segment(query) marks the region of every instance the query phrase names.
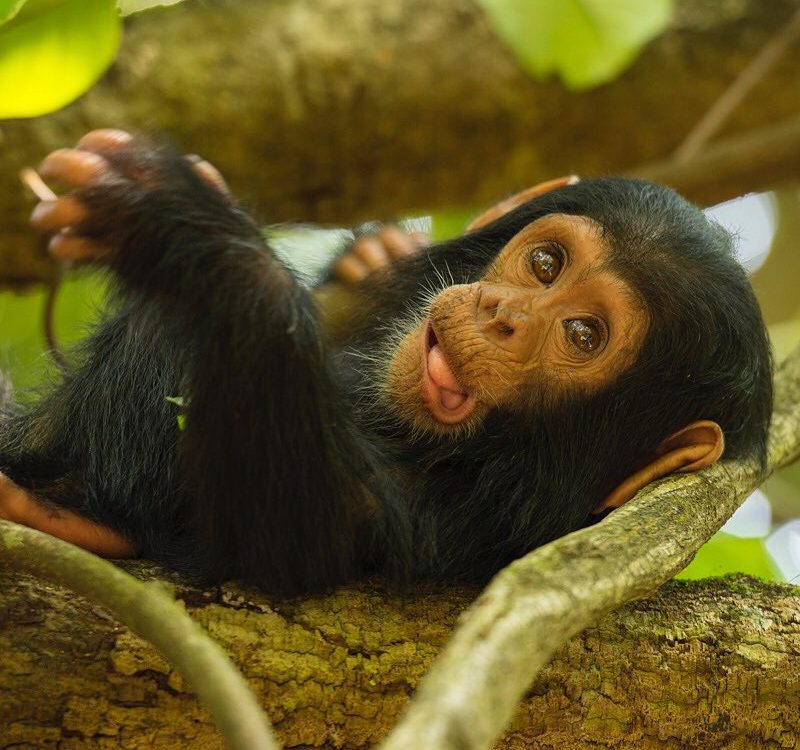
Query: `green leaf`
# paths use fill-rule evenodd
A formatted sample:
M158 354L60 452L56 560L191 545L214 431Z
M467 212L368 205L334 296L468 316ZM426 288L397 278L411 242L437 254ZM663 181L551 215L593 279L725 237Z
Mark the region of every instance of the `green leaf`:
M187 403L183 397L179 396L167 396L164 401L177 405L183 410ZM186 421L186 414L182 411L176 416L178 429L181 431L185 431Z
M692 562L675 577L679 579L697 579L720 576L730 573L745 573L769 581L782 581L783 579L766 550L763 538L742 538L733 536L724 532L718 532L700 549Z
M117 5L121 15L126 16L160 6L168 6L180 3L183 0L117 0Z
M528 71L538 77L559 74L568 87L575 89L592 87L609 81L628 66L642 47L666 27L670 19L673 0L476 0L483 7L494 30Z
M121 36L121 23L114 0L29 0L8 23L0 25L0 118L31 117L49 112L66 105L88 89L113 61Z
M477 209L469 210L461 208L462 209L442 209L435 212L432 216L432 235L434 240L439 241L453 238L464 233L466 227L473 218L481 212Z
M12 19L19 11L27 0L0 0L0 25L1 25Z

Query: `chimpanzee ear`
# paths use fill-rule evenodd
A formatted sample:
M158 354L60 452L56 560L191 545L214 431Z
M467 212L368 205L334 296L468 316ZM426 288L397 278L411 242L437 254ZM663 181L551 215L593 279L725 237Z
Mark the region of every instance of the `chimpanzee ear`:
M614 490L595 508L594 513L621 506L636 495L638 491L653 481L675 472L692 472L708 467L719 459L724 449L724 433L718 424L709 420L698 420L666 438L659 446L655 456L652 460L625 480Z
M465 231L471 231L479 228L504 215L523 203L529 200L552 190L579 182L579 176L570 175L549 180L530 187L492 206L477 217L467 226Z

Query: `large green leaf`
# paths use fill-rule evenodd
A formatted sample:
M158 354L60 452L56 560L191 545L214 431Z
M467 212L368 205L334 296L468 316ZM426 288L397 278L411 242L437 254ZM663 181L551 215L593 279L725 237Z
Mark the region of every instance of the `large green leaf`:
M570 88L586 88L604 83L612 79L631 63L642 46L664 29L669 22L673 0L476 0L484 9L492 26L524 67L538 77L557 73Z
M26 0L0 0L0 25L5 23L15 16L26 2Z
M692 562L675 577L681 579L697 579L720 576L732 573L743 573L757 577L767 581L779 581L783 580L780 574L765 548L763 538L740 538L719 531L700 549Z
M121 23L114 0L28 0L12 19L0 27L0 118L27 117L43 114L66 105L88 89L113 61L121 37Z
M132 14L141 12L155 7L175 5L183 0L117 0L117 4L120 12L124 17Z
M46 290L37 287L34 291L22 295L7 290L0 293L0 371L9 378L14 387L14 395L17 400L26 400L26 395L31 389L43 386L57 374L52 358L46 352L47 346L44 340L42 320L45 306ZM56 299L55 317L55 332L58 343L65 348L86 336L88 327L95 321L106 297L107 277L101 272L83 272L69 276L65 281Z

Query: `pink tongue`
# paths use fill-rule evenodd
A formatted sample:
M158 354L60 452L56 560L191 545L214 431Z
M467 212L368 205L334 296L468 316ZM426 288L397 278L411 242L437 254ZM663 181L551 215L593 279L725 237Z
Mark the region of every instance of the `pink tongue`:
M440 389L440 401L445 408L452 410L458 409L466 400L467 398L466 394L459 392L455 392L443 389Z
M439 389L439 395L442 405L448 409L457 409L466 401L467 397L449 366L439 345L435 344L428 353L428 373L431 379Z

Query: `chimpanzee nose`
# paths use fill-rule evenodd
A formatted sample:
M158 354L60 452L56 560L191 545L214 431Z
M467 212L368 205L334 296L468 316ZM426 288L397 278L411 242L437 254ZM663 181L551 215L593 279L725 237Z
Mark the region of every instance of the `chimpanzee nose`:
M520 353L530 348L535 328L531 305L532 301L530 293L526 290L511 286L492 284L482 284L481 287L477 313L479 325L489 339L504 349Z

